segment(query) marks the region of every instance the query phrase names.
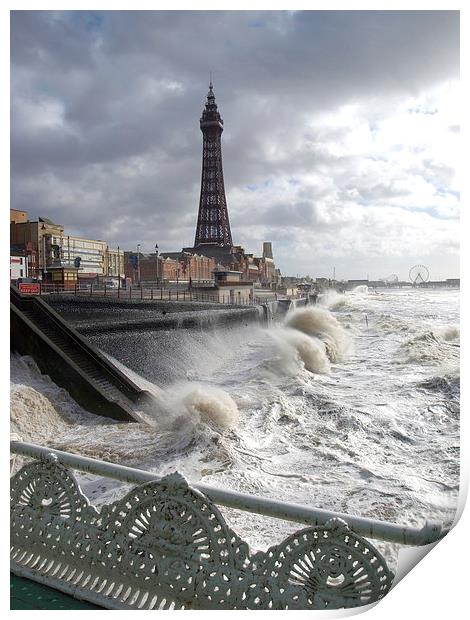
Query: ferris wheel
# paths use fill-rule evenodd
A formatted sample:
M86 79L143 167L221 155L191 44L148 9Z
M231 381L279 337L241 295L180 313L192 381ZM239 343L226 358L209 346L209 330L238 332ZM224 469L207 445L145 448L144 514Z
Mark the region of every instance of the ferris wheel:
M429 272L426 266L418 264L412 267L409 272L409 278L413 285L414 286L418 286L425 283L429 280Z

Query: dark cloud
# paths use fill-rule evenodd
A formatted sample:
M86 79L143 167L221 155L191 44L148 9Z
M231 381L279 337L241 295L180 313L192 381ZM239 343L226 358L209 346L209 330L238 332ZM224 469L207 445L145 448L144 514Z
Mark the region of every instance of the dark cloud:
M216 96L225 125L223 141L225 179L235 240L257 244L249 250L259 251L264 234L292 237L285 226L326 229L337 224L334 201L346 201L356 186L360 198L380 204L409 190L388 179L363 182L353 155L335 153L331 146L345 138L349 127L323 126L318 119L344 105L368 103L370 130L387 108L404 96L416 96L435 85L459 77L459 16L457 11L309 11L305 12L233 11L125 11L93 12L13 11L11 18L12 111L11 116L11 140L12 207L29 211L31 217L47 216L64 224L68 230L122 245L148 244L150 250L157 239L163 251L192 243L198 203L201 160L201 136L198 124L206 93L209 71L213 72ZM269 205L246 201L245 189L283 178L292 180L290 198L269 194ZM449 183L453 172L446 163L428 159L428 178ZM302 178L314 173L323 178L316 182ZM250 227L254 224L261 227L255 239Z

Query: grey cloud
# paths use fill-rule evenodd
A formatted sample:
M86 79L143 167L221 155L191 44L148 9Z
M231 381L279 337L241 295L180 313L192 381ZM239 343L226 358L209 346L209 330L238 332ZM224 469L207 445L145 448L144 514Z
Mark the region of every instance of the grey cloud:
M173 249L192 243L197 211L201 161L201 136L198 123L205 97L209 71L213 71L216 96L225 125L223 144L226 193L278 177L293 177L316 170L334 180L333 199L347 199L348 177L355 174L355 162L347 156L336 157L323 145L341 139L346 129L310 127L314 118L347 103L376 101L378 109L394 98L418 93L427 87L459 75L458 11L345 11L272 12L268 11L127 11L91 12L13 11L11 21L12 112L11 133L12 207L29 210L31 216L46 215L83 234L103 238L112 230L111 243L130 244L137 240L166 239ZM322 219L317 205L328 194L324 187L299 186L287 203L274 199L253 217L258 223L266 214L273 237L286 226L331 227L332 223ZM18 112L24 103L39 111L42 100L57 102L63 111L60 123L30 129ZM246 234L253 220L244 218L244 204L228 204L235 241ZM394 188L381 181L358 188L368 200L383 200ZM452 174L436 161L432 173L437 181L446 181ZM110 219L120 223L110 227Z
M358 193L362 200L375 203L375 204L384 202L388 203L395 198L403 196L410 195L411 191L402 187L397 187L394 182L384 183L379 182L369 186L364 186L357 188L357 184L349 186L358 189Z
M11 11L11 54L12 62L33 67L37 70L45 69L49 71L66 71L81 68L91 69L93 65L93 47L94 37L93 32L87 24L91 14L76 12L26 11Z

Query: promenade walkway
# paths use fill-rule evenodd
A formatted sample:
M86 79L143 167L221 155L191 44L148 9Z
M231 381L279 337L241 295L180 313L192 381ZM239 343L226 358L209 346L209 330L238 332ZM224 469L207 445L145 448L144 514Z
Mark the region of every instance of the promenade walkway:
M76 599L61 592L27 579L10 574L10 610L76 610L89 609L100 610L102 608L87 602Z

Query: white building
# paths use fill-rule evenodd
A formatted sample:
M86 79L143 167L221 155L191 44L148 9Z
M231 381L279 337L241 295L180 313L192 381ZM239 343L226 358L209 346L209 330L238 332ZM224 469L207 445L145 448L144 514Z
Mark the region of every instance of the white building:
M60 248L60 256L57 257L62 265L67 265L74 266L76 259L80 258L80 273L101 276L105 275L106 263L105 258L107 247L107 242L99 240L92 240L68 235L59 237L52 236L52 246Z
M99 240L94 240L68 235L52 235L51 242L51 246L58 249L56 259L62 266L76 266L75 260L79 259L79 274L94 277L104 277L108 276L117 277L124 277L124 251L117 249L111 249L105 241Z
M28 277L27 261L26 256L20 254L13 251L11 251L10 256L10 280L16 280L19 278L23 278Z

